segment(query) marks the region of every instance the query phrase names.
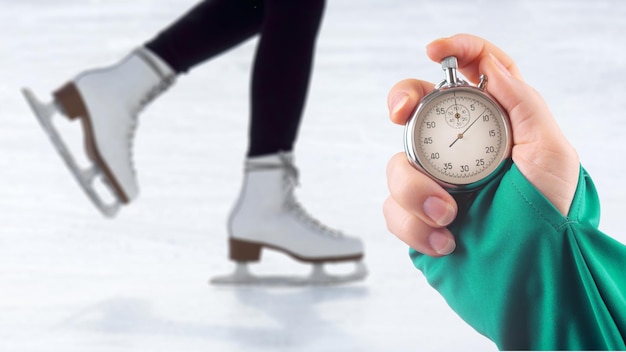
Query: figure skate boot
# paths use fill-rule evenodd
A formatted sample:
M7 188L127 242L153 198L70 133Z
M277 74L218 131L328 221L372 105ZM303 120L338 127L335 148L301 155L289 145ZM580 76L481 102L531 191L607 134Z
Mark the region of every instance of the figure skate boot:
M230 259L238 263L233 275L212 279L213 284L307 285L334 284L362 280L368 272L361 260L363 256L363 245L359 239L346 236L336 230L327 227L309 215L295 199L294 190L298 182L298 173L291 154L281 153L280 154L251 158L247 160L242 190L229 220L229 239ZM247 263L260 261L262 249L273 249L284 253L299 261L314 264L310 277L259 277L249 272ZM345 275L331 275L324 270L323 263L355 262L356 266L353 273Z
M148 103L172 84L176 76L174 71L157 56L145 48L138 48L118 63L109 67L91 70L82 73L53 93L53 103L43 104L27 88L22 91L41 124L77 181L97 208L107 217L114 216L122 204L127 204L138 196L138 186L132 158L133 139L137 123L137 115ZM88 159L94 164L89 168L80 167L52 123L52 118L57 111L71 120L80 120L82 124L85 149ZM101 178L114 200L107 203L103 194L99 193L94 185L96 178Z

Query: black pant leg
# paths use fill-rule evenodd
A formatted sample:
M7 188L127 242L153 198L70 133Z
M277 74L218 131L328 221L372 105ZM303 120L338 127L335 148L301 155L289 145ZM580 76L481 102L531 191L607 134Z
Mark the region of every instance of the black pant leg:
M325 0L265 0L265 14L255 60L251 86L251 114L250 141L248 156L255 156L292 150L297 134L307 95L317 35L323 15L325 4Z
M191 68L231 48L260 32L261 36L257 48L251 82L251 103L248 157L292 150L300 123L308 89L314 54L315 44L325 5L325 0L206 0L199 4L145 45L167 62L177 73L186 72Z
M166 62L178 73L186 72L191 68L245 41L259 32L263 21L263 0L206 0L197 5L147 43L144 45Z

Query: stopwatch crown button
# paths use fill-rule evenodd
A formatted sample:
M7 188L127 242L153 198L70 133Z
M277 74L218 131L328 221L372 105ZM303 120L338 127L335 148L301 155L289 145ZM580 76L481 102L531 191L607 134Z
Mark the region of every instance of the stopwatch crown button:
M456 70L457 72L458 65L457 58L453 56L449 56L442 60L442 67L445 72L446 79L447 83L447 86L454 86L460 83L458 80Z
M457 69L458 67L458 62L456 57L454 56L450 56L445 58L442 60L442 69L444 70L453 69Z

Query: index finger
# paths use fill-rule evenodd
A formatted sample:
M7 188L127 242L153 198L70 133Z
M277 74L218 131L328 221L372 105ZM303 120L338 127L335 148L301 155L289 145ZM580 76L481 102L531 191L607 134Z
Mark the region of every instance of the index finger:
M523 80L522 76L513 59L502 50L490 42L482 38L468 34L458 34L451 37L439 39L432 42L427 46L427 54L433 61L440 62L446 57L451 56L457 57L459 69L467 79L475 83L479 81L480 76L479 67L481 60L488 58L490 54L496 57L514 77Z

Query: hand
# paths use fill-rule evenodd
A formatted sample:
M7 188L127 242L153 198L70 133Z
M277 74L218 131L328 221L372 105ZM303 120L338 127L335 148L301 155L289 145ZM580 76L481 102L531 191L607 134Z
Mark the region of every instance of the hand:
M427 45L427 55L436 63L448 56L457 56L461 73L474 84L478 81L480 74L486 74L489 80L487 89L509 113L512 125L514 145L512 151L512 159L526 179L545 196L563 216L567 216L577 186L579 171L579 160L576 152L563 135L542 97L532 88L526 84L512 59L493 44L481 38L465 34L437 40ZM390 160L387 169L388 185L391 195L385 202L383 210L389 230L415 250L430 256L440 256L449 254L455 250L455 239L446 227L456 218L457 205L452 197L434 181L410 165L404 153L399 153ZM434 89L434 85L428 82L410 79L399 82L391 90L388 97L391 121L404 126L422 97Z

